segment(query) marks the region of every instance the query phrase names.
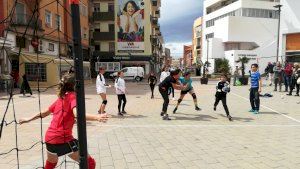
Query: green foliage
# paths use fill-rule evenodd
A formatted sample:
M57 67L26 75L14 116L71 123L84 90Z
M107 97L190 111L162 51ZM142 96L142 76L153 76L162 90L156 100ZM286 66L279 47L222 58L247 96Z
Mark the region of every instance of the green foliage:
M250 60L250 58L248 58L244 56L244 57L241 58L241 57L235 62L240 63L241 63L242 67L242 77L245 77L245 64L247 64Z
M229 74L230 70L229 60L228 62L228 60L224 58L225 59L216 59L215 62L216 73L222 73Z

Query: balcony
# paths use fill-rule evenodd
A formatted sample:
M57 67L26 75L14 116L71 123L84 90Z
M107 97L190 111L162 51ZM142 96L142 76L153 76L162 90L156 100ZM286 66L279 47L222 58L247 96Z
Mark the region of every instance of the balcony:
M156 17L160 17L160 10L159 9L155 11L155 15Z
M159 43L159 41L157 37L153 37L151 38L152 44L153 46L157 46Z
M35 16L23 14L21 13L17 13L19 14L15 14L12 20L12 22L11 26L16 28L17 27L22 27L26 28L27 27L33 29L35 29L39 31L43 31L42 24L42 23L41 19L36 18Z
M106 52L102 51L94 51L93 54L94 57L103 57L101 58L114 57L115 56L115 52L111 52L107 51Z
M152 0L152 6L158 6L158 0Z
M115 39L115 32L113 31L109 31L111 32L93 32L93 37L94 41L114 41Z
M198 45L197 44L196 49L201 49L201 47L202 46Z
M114 12L112 11L108 11L110 12L93 12L93 21L114 21L115 17L114 16Z
M156 17L151 17L151 23L152 23L154 27L158 27L158 18Z

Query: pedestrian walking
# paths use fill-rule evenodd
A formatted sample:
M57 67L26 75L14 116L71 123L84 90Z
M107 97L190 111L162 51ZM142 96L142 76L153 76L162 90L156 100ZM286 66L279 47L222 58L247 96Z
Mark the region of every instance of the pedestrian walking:
M32 95L32 91L28 81L27 78L26 74L25 74L22 76L23 80L21 86L21 88L20 93L24 95L25 97L26 93L30 93L28 94Z
M286 94L290 96L291 96L294 89L296 89L296 95L294 96L299 96L300 84L300 83L297 83L300 81L298 81L300 77L300 67L298 63L294 63L294 64L293 68L294 67L293 71L292 80L290 88L290 90L289 94Z
M52 114L52 120L46 132L45 138L45 142L47 151L47 158L46 163L44 167L46 169L54 169L58 162L59 157L67 155L75 161L79 162L80 157L78 152L79 148L78 144L78 140L74 138L73 134L72 134L75 121L77 115L76 111L76 107L75 80L74 74L68 74L63 76L59 86L59 91L57 100L49 107L49 109L41 113L38 113L34 116L30 118L23 118L19 120L20 125L36 120L40 118L44 118ZM96 115L86 114L86 121L105 121L108 119L105 117L100 115ZM95 169L96 163L92 156L88 155L88 159L87 160L89 169Z
M274 81L274 64L270 62L269 62L267 67L266 70L268 72L269 78L269 86L273 86L272 85Z
M151 72L149 77L148 78L148 83L150 87L151 91L151 99L154 99L154 89L157 82L157 79L154 73L152 72Z
M240 70L238 66L236 66L234 73L234 77L233 86L236 86L236 83L237 79L240 75L239 70Z
M171 72L171 75L166 78L159 84L159 91L164 101L163 104L161 115L164 121L165 120L172 120L169 117L168 113L167 115L167 110L169 103L168 90L171 86L175 89L177 90L181 90L187 87L185 86L184 86L178 82L180 70L177 69L177 70Z
M180 94L180 98L179 98L176 106L174 110L173 111L174 115L175 114L178 108L178 107L182 101L185 95L188 93L192 96L195 108L195 110L200 111L198 110L202 110L198 107L197 99L194 89L192 85L192 81L190 72L185 72L187 73L184 73L183 77L181 77L179 78L179 82L183 85L187 87L183 89L182 89Z
M127 103L126 96L126 87L124 77L124 73L125 72L119 71L117 75L118 75L117 79L115 81L115 85L116 93L118 97L118 115L121 116L125 116L123 115L128 113L125 111L126 101ZM122 110L121 108L122 106Z
M220 81L217 84L216 88L215 101L214 106L214 110L215 112L220 101L222 101L223 106L226 113L226 115L230 122L231 120L232 122L232 118L229 112L229 110L227 104L227 93L231 92L230 91L230 85L228 81L227 82L227 77L225 74L221 75Z
M249 112L252 112L254 114L258 114L260 109L260 100L259 96L262 90L262 84L261 75L258 70L258 64L252 64L251 67L251 81L250 96L251 109L252 108Z
M274 73L274 82L275 86L274 91L277 91L278 84L279 86L279 90L281 93L282 87L283 71L282 67L280 62L277 62L273 69Z
M285 92L288 92L288 90L291 85L292 78L293 72L293 65L291 64L287 61L285 62L284 71L284 78Z
M104 67L100 67L99 69L99 73L96 80L96 86L97 94L101 96L102 102L98 111L99 114L103 114L107 113L105 112L105 108L107 104L108 100L107 102L106 89L106 88L110 88L111 86L107 84L106 85L106 81L104 77L105 69Z

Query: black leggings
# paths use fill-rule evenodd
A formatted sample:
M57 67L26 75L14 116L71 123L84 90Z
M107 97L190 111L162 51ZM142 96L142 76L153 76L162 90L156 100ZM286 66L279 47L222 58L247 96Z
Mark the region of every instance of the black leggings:
M118 111L121 112L121 104L122 106L122 112L123 111L125 111L125 106L127 101L126 98L125 94L121 94L117 95L118 97L118 102L119 100L118 105ZM122 104L122 100L123 102L123 106Z
M159 91L162 96L164 100L162 111L162 112L166 113L167 112L168 104L169 106L169 101L168 90L166 89L159 88Z
M154 92L155 84L150 84L151 94L151 96L154 96Z
M214 105L214 107L217 107L218 104L220 100L221 100L225 111L227 116L229 115L229 112L226 99L226 95L219 95L221 96L216 95L216 99Z

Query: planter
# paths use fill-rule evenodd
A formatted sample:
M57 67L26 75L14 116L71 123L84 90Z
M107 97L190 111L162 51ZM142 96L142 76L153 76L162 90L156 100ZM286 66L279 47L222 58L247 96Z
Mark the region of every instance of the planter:
M201 83L202 84L208 84L208 78L202 78L200 79Z
M242 85L248 85L248 79L250 78L246 77L241 77L239 78L238 78Z

